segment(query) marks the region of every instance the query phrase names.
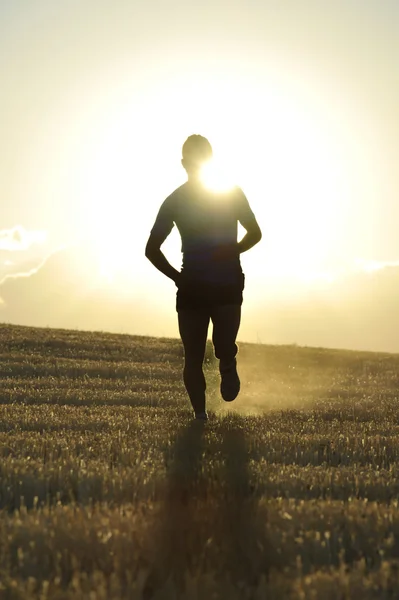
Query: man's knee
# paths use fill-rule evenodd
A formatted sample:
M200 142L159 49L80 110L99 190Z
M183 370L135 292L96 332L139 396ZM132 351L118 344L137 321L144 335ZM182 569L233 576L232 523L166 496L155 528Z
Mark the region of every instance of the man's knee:
M229 362L233 360L236 356L238 352L238 345L234 342L228 342L225 341L214 344L216 358L224 362Z

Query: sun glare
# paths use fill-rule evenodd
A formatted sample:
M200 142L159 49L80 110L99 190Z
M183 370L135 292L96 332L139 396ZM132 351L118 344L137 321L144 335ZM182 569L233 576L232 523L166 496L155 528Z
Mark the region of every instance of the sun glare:
M214 159L204 166L202 177L206 187L221 193L236 185L242 187L264 233L264 242L244 259L246 272L304 277L317 273L326 273L335 249L339 244L336 233L349 203L348 196L349 183L342 165L342 158L335 131L302 101L287 94L278 96L276 90L256 87L238 79L231 73L231 82L223 85L212 79L182 107L181 96L189 86L171 83L162 115L158 116L157 94L155 89L142 98L140 104L114 115L108 124L102 123L102 131L91 148L84 149L90 162L82 160L80 191L85 212L86 228L98 249L100 271L105 279L112 281L115 274L131 271L139 267L146 239L161 203L173 189L184 182L185 174L180 164L180 151L185 138L192 133L201 133L209 139L214 149ZM164 248L169 260L178 268L180 259L180 242L177 235L171 235ZM252 105L246 107L249 97ZM170 119L163 118L166 111Z
M224 165L216 160L211 160L204 165L202 169L201 178L206 187L216 192L226 192L234 187L234 183L232 175L227 166Z

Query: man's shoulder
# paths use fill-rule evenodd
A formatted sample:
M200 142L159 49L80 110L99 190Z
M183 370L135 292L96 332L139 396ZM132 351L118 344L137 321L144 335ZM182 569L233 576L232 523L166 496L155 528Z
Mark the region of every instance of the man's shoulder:
M185 192L186 184L187 183L184 183L173 191L165 200L164 202L172 206L182 198Z
M236 199L240 200L241 199L245 199L246 197L241 187L237 185L235 185L231 188L230 192L233 198Z
M226 200L230 206L238 208L244 203L247 202L246 196L240 186L234 185L229 188L229 189L222 192Z

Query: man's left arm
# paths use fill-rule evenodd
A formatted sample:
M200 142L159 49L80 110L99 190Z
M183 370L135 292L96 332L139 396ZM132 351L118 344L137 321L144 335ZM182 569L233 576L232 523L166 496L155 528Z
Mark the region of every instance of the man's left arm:
M245 235L237 245L239 254L247 251L257 244L262 239L262 233L258 223L246 197L242 190L238 188L237 191L237 218L246 231Z

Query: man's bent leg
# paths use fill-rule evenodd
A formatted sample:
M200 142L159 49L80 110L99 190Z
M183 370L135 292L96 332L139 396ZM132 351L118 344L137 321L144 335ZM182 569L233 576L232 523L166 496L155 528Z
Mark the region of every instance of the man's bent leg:
M205 413L205 396L206 384L203 369L203 362L205 354L206 345L210 316L205 312L200 310L188 309L180 309L178 312L178 319L180 335L183 343L185 357L183 375L184 383L195 413Z
M222 365L231 363L235 359L238 349L236 344L236 340L241 320L241 305L223 305L221 306L215 306L212 310L211 316L213 324L213 334L212 338L215 350L215 356L220 360Z
M241 319L241 305L223 305L214 307L211 314L213 325L213 336L212 336L216 357L220 361L219 366L221 377L221 394L224 400L231 401L236 398L240 390L240 382L236 368L236 356L238 349L236 341Z

